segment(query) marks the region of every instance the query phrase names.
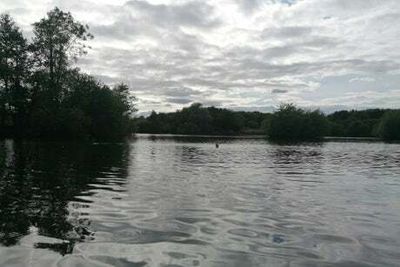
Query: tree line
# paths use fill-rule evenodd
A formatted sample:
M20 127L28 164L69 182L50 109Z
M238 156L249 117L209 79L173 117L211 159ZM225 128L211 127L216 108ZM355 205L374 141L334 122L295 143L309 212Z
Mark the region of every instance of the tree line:
M318 110L308 110L302 109L292 104L283 104L273 113L269 113L234 111L222 108L204 107L200 103L195 103L190 106L172 113L157 113L153 111L148 117L139 117L134 120L138 133L169 134L231 135L258 134L266 135L270 140L279 141L297 141L320 140L325 136L340 137L379 137L385 140L400 140L400 110L377 109L340 111L327 115Z
M167 113L157 113L154 111L147 117L142 116L135 119L135 123L138 133L171 134L184 134L191 135L195 134L202 135L232 135L240 133L255 134L262 134L264 126L268 119L269 115L258 112L239 112L221 108L211 107L204 107L199 103L195 103L191 105L175 112Z
M93 38L88 27L75 20L69 12L64 12L57 8L48 12L46 17L33 24L33 38L28 40L12 18L7 14L0 15L0 135L4 137L41 138L70 138L111 139L123 137L132 132L133 128L131 116L136 111L134 103L135 98L131 94L128 86L122 83L116 85L112 88L103 84L90 75L81 73L79 69L72 66L79 57L87 53L88 47L85 42Z

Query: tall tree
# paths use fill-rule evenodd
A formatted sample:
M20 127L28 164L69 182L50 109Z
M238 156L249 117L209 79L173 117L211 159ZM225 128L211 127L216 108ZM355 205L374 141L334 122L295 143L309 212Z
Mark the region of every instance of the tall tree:
M26 85L24 82L28 74L28 46L27 41L23 36L19 28L8 14L0 15L0 79L1 123L4 127L6 117L10 115L14 127L18 130L25 119L27 110L27 103L29 99Z
M94 37L88 31L88 26L76 21L69 12L63 12L57 7L47 13L47 17L42 19L38 22L33 24L34 28L33 51L37 70L45 73L47 77L45 89L49 91L50 100L57 102L61 101L62 93L62 78L65 77L69 65L72 60L76 60L79 56L86 53L86 48L85 41Z
M132 92L127 84L123 83L118 83L113 89L113 90L116 95L120 100L120 103L123 105L124 115L130 116L130 117L137 111L135 103L137 101L136 97L132 94Z

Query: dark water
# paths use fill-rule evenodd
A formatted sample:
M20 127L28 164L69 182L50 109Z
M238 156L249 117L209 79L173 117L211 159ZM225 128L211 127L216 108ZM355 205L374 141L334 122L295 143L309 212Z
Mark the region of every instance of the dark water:
M219 149L215 149L215 141L203 138L171 138L140 136L128 143L114 144L33 143L0 142L0 266L270 266L400 266L400 145L376 143L344 143L334 142L322 144L291 146L272 145L263 140L221 139Z

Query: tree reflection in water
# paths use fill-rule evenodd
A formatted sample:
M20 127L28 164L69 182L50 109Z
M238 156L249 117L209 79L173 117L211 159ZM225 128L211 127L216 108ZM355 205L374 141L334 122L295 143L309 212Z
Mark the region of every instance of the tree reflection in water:
M19 142L7 140L0 143L0 245L11 246L18 244L24 236L37 235L48 237L48 242L34 242L34 246L40 248L48 248L63 254L71 253L75 243L93 238L94 233L90 229L90 220L82 214L71 214L69 203L78 196L95 194L90 191L92 183L100 184L106 182L98 177L116 176L126 179L128 162L129 146L122 144L92 144L47 142L49 143L33 142Z

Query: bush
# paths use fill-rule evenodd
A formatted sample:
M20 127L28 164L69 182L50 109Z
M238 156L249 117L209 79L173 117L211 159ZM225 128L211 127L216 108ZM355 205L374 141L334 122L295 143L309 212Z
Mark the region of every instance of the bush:
M325 115L318 110L308 111L298 108L292 104L285 104L280 106L279 110L273 114L272 114L267 134L270 140L279 141L306 141L321 140L326 133L327 127L327 121Z
M380 122L378 130L379 136L383 139L387 141L395 141L393 140L399 141L400 139L400 111L398 110L396 111L389 111L385 113Z

